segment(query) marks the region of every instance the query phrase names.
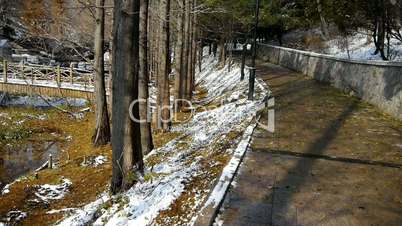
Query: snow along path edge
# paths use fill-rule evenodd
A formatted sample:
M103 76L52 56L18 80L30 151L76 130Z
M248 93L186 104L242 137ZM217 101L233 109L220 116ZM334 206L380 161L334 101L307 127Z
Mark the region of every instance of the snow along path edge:
M255 117L256 122L248 126L245 131L241 140L233 154L233 155L229 163L225 166L219 179L213 190L210 194L208 198L195 220L194 218L193 226L209 226L213 224L215 219L216 218L228 192L231 185L238 171L246 153L249 148L250 143L253 132L257 125L260 115Z

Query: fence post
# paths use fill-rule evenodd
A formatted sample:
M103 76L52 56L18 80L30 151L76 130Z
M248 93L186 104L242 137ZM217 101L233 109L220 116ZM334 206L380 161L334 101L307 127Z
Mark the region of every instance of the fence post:
M21 75L23 79L25 77L24 70L24 62L22 62L21 67Z
M34 77L34 69L35 68L31 67L31 85L33 85L34 80L33 75Z
M58 86L61 86L61 77L60 66L58 65L56 70L57 76L56 81Z
M73 84L73 65L71 62L70 67L70 75L69 73L70 77L70 83Z
M3 60L3 82L6 83L7 83L8 69L7 61L5 60Z
M48 168L51 169L53 168L53 161L52 154L49 154L48 163Z

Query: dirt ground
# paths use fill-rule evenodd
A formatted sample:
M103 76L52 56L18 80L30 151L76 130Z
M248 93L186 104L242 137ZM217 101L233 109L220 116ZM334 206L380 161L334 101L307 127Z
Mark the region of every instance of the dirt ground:
M1 112L12 115L17 114L46 114L48 118L45 120L39 120L35 119L27 121L27 127L32 130L57 131L64 137L72 137L68 140L60 140L60 146L62 150L55 162L59 163L55 169L46 169L39 172L34 177L34 172L30 172L23 176L21 180L11 185L9 194L0 195L0 222L4 221L10 211L22 211L27 213L27 217L19 221L12 221L11 224L26 225L49 225L57 221L62 218L65 212L51 213L47 212L51 210L59 210L65 208L78 208L97 199L99 195L108 190L109 184L111 177L111 163L112 153L110 145L94 148L91 141L92 132L94 127L94 112L87 112L82 119L78 120L74 119L67 114L54 110L47 110L23 108L2 108ZM63 178L69 179L73 183L65 197L59 200L52 200L47 203L31 203L35 198L35 187L39 185L48 184L59 184ZM177 136L177 133L153 133L156 148L162 146ZM105 156L107 160L105 163L96 167L90 166L82 166L83 162L100 155ZM39 135L35 133L28 139L35 139Z
M326 84L322 84L280 67L260 62L257 75L270 85L275 97L275 133L270 133L258 126L253 136L252 149L247 155L235 184L226 199L222 215L223 225L265 225L269 226L310 225L377 225L398 226L402 225L402 123L379 112L376 108L357 99L344 94ZM261 118L262 124L267 122L267 111Z

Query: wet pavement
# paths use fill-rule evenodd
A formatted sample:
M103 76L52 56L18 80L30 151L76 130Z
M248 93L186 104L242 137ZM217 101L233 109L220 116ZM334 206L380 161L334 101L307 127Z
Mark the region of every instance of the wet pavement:
M235 183L226 198L222 215L223 225L264 225L268 226L311 225L377 225L398 226L402 225L402 122L393 119L381 113L374 107L347 95L326 84L322 84L296 73L280 67L263 63L257 69L258 76L269 84L275 97L275 132L271 133L259 126L254 132L251 149L247 154ZM266 124L269 116L265 111L261 119L261 124Z

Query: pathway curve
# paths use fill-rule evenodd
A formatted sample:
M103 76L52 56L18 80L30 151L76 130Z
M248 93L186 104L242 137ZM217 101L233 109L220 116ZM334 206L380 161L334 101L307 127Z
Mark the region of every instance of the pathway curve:
M248 226L271 225L279 226L302 225L310 226L315 225L360 225L364 226L373 225L401 226L402 219L402 123L380 113L372 106L364 103L353 97L348 96L325 84L321 84L296 73L280 67L265 63L259 65L257 73L271 88L275 97L276 130L273 134L259 127L255 130L252 140L251 150L248 152L234 186L226 197L223 212L220 217L224 225ZM267 112L260 119L264 124L267 120Z

